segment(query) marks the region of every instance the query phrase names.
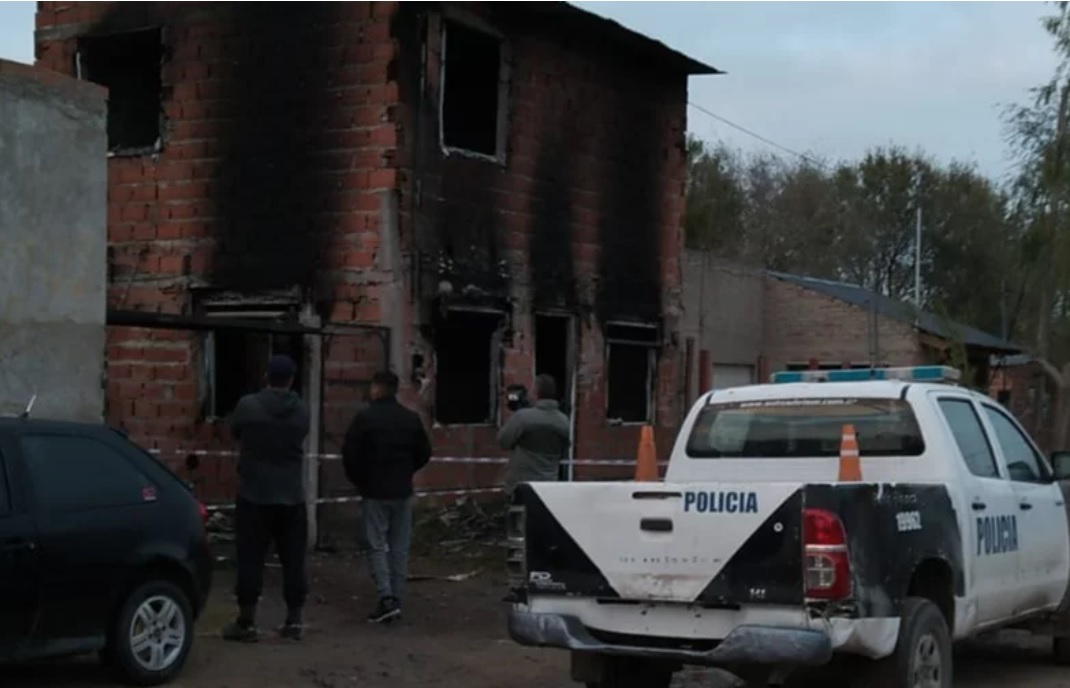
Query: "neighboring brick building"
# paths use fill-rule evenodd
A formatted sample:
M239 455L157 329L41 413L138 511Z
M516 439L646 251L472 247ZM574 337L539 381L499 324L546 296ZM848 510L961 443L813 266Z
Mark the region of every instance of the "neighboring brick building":
M977 329L945 320L930 312L916 314L913 306L850 284L754 269L711 259L694 250L684 253L685 314L680 327L686 349L694 353L686 358L691 396L699 390L765 381L772 372L789 369L891 366L943 363L974 370L974 383L984 385L990 376L990 356L1019 353L1021 348Z
M268 351L290 351L303 363L302 390L316 413L315 451L334 452L372 371L388 364L402 376L406 396L431 422L438 456L500 456L494 441L505 384L530 381L536 368L557 375L575 412L575 447L581 458L632 458L642 422L655 423L661 454L666 453L681 411L677 382L681 231L684 197L687 78L711 69L634 32L564 3L38 3L37 63L110 87L108 417L174 462L179 448L230 449L220 421L240 393L257 386ZM441 487L495 482L499 466L437 466L425 478ZM229 463L216 465L215 498L230 494L234 474ZM338 483L336 461L323 479Z

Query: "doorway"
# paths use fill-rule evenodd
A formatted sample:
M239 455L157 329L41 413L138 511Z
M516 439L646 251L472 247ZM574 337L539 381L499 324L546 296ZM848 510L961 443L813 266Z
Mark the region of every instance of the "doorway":
M570 427L570 443L566 462L561 465L559 475L560 480L571 480L573 473L572 460L574 456L575 431L574 394L574 355L573 320L571 316L554 314L536 314L535 319L534 335L535 341L535 375L547 374L553 377L557 385L558 399L562 411L569 417Z

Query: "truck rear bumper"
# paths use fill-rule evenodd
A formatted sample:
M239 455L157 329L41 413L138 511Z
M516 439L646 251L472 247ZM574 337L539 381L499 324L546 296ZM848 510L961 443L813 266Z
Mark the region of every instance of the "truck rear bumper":
M513 640L522 645L540 647L552 647L576 651L676 661L687 664L715 666L719 665L746 664L811 666L827 663L832 655L832 646L828 634L815 630L753 625L742 625L735 628L715 647L707 651L602 642L595 637L576 616L552 613L535 613L514 609L509 614L509 632Z

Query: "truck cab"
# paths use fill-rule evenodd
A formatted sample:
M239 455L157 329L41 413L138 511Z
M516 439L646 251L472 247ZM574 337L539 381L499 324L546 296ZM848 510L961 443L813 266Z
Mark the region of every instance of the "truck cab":
M509 632L522 644L571 650L574 678L593 686L665 687L676 669L686 664L723 667L757 683L782 682L852 662L855 681L900 686L951 686L951 643L996 628L1025 625L1055 634L1057 655L1066 655L1062 638L1070 577L1070 536L1065 495L1047 459L1010 413L990 398L955 384L959 373L947 367L777 373L771 383L710 392L693 404L676 439L664 483L530 483L517 490L510 512L510 558L514 599Z

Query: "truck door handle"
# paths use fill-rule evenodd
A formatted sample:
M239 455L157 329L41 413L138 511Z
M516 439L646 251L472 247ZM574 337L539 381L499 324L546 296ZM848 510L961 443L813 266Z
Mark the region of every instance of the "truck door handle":
M28 540L21 540L15 539L4 542L0 549L4 551L12 551L16 552L21 551L32 551L36 550L36 543Z
M1022 501L1020 504L1020 508L1023 510L1029 510L1033 508L1031 503Z
M641 530L653 532L673 532L673 523L671 519L665 518L642 518L640 524Z
M981 511L986 509L986 503L979 501L974 501L971 505L973 510Z

